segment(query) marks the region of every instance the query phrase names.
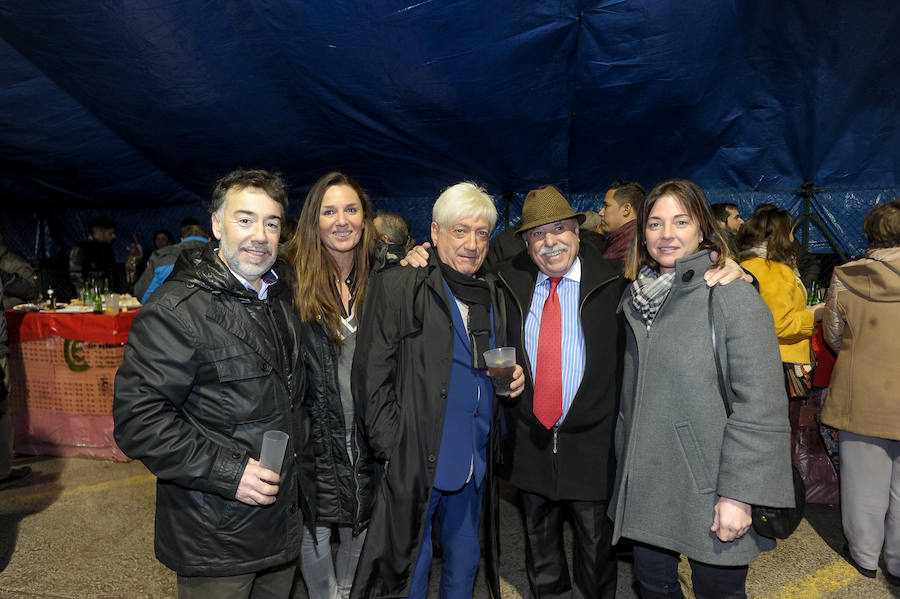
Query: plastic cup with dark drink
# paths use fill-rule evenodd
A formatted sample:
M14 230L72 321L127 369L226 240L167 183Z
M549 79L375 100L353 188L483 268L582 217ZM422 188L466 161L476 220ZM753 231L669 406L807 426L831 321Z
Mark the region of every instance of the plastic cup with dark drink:
M516 363L515 347L502 347L489 350L483 353L488 370L488 374L492 379L494 390L497 395L510 395L511 392L510 385L513 380L513 375Z

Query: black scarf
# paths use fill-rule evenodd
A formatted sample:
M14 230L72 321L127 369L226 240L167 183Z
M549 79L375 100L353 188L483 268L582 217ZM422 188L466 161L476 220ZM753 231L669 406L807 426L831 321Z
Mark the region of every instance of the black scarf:
M486 364L482 353L490 349L490 320L491 298L490 290L483 276L483 269L471 276L464 275L443 263L435 252L436 259L440 265L443 277L455 298L467 305L469 311L468 316L468 331L472 353L472 367L478 369L486 369Z

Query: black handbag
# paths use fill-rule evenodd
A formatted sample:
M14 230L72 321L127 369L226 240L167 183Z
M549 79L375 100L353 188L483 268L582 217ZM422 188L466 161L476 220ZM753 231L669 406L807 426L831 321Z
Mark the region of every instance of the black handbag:
M752 525L757 534L766 537L784 539L794 532L803 518L806 502L806 491L804 482L797 468L792 463L793 484L795 503L795 507L791 508L759 506L753 505L751 509ZM708 300L708 319L712 341L713 357L717 372L718 382L725 410L728 417L733 413L728 400L723 372L718 359L718 349L713 317L713 291L716 287L711 287L709 291Z

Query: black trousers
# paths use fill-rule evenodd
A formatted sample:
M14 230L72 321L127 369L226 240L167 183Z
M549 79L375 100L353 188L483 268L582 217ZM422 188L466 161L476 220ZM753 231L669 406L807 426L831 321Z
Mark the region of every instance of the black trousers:
M284 599L290 595L297 564L297 559L285 564L257 572L242 575L215 577L193 577L177 576L178 599Z
M633 548L635 577L638 581L643 599L684 599L677 572L680 559L680 554L647 545L635 543ZM746 599L745 584L749 566L726 567L707 564L689 559L693 590L697 599Z
M569 516L573 526L573 537L572 576L577 595L589 599L611 599L615 598L617 579L617 566L611 543L611 525L607 515L607 501L550 500L540 495L519 491L526 533L526 569L532 596L538 599L559 599L572 597L573 582L570 577L563 539L563 522Z

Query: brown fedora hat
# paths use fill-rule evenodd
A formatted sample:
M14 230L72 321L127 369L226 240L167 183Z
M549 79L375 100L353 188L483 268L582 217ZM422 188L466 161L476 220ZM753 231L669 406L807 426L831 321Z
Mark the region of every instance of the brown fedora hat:
M585 213L574 213L571 207L561 192L555 187L551 185L545 185L528 193L524 202L521 223L515 234L520 235L527 230L551 223L572 218L577 218L579 225L583 223L586 218Z

